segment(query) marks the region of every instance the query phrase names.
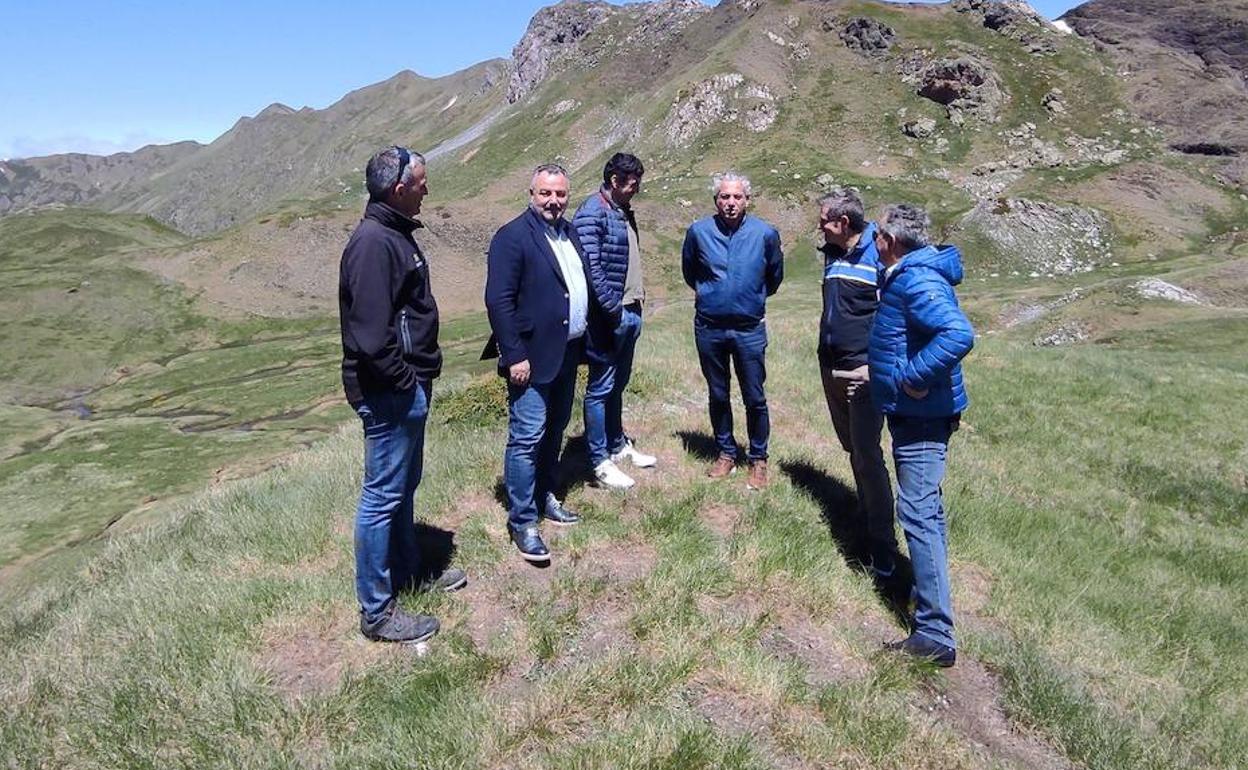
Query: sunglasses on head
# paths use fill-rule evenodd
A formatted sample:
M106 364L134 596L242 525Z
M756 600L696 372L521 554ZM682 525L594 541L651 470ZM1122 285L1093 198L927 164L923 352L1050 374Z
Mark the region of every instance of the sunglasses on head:
M405 148L396 145L391 148L398 152L400 162L397 175L395 180L391 186L396 186L401 182L404 171L408 168L411 158L411 152Z

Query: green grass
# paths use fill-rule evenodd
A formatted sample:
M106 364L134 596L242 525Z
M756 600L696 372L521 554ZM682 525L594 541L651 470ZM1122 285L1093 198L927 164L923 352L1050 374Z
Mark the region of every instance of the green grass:
M505 432L494 381L458 373L435 396L419 510L422 520L454 530L459 560L473 574L469 588L453 596L406 596L408 606L440 615L445 625L428 658L368 645L354 631L350 522L358 491L359 437L353 425L268 473L202 493L137 533L120 535L6 604L0 619L0 760L7 766L308 766L744 768L817 766L904 767L921 755L934 767L969 767L1014 761L996 744L975 748L964 719L976 719L976 697L1024 732L1000 739L1091 768L1236 767L1248 746L1243 694L1247 627L1230 608L1245 591L1245 431L1242 320L1160 321L1161 326L1100 345L1041 350L1012 335L982 338L966 367L973 405L954 443L946 485L955 597L962 646L959 666L945 675L882 654L878 641L902 633L838 543L848 468L827 423L810 354L819 304L811 281L793 281L773 299L769 315L774 487L760 495L705 480L683 437L706 433L701 377L692 361L686 307L674 304L647 322L627 419L631 430L663 463L626 496L573 485L569 503L587 516L583 526L552 536L556 562L545 572L521 564L501 534L503 513L493 498ZM977 669L999 682L1000 701L972 676Z

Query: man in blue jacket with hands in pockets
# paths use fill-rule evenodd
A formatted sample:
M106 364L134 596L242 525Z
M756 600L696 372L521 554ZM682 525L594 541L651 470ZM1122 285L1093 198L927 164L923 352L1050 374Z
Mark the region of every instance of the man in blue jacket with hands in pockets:
M888 646L945 667L952 666L956 658L947 556L946 522L941 490L949 440L968 404L959 363L973 347L974 331L960 308L953 287L963 280L961 256L956 246L929 246L930 219L924 210L909 204L888 206L874 235L883 270L881 296L869 342L870 391L877 407L887 415L898 487L897 515L905 535L914 572L915 614L911 636Z

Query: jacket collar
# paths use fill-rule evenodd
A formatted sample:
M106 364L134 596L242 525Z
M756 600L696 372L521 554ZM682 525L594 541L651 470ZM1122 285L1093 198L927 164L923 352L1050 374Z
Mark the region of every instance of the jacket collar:
M374 220L387 227L395 230L405 235L411 235L414 230L423 227L423 223L404 214L383 201L370 201L365 208L364 218Z

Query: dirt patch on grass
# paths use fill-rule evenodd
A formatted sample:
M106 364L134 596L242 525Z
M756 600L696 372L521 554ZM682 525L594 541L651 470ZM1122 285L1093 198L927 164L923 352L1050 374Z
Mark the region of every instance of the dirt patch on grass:
M961 614L980 616L986 609L990 601L993 582L992 576L983 568L969 562L956 562L951 565L951 577L955 592L956 610Z
M254 659L254 665L270 677L273 686L287 701L296 702L311 697L323 696L336 690L348 674L357 673L370 666L404 653L402 646L370 642L358 634L358 617L344 605L274 618L262 631L260 649Z
M698 515L702 522L714 533L718 536L725 539L729 538L732 534L741 515L741 510L735 506L715 503L704 506L698 511Z
M945 676L936 680L932 713L966 738L975 752L991 760L1027 770L1068 770L1074 766L1050 746L1034 735L1023 731L1010 721L1004 710L1000 683L995 675L979 662L961 656L956 666L948 670Z
M805 678L808 684L819 686L860 680L869 674L869 665L842 635L836 632L833 624L816 624L808 618L785 612L778 615L773 626L764 631L760 638L760 646L771 655L778 658L800 662L806 670Z

